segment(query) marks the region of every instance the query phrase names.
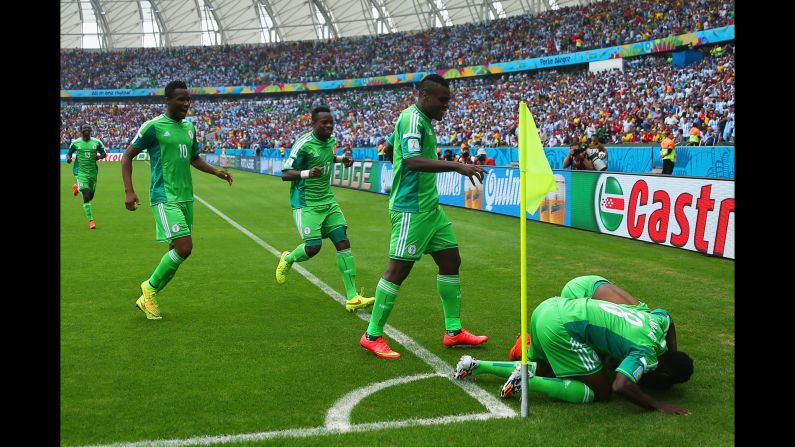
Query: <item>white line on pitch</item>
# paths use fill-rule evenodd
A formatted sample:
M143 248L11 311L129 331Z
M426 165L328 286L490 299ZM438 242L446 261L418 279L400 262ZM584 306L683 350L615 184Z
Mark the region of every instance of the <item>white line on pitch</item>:
M85 446L86 447L179 447L197 445L211 445L246 442L260 441L281 438L300 438L338 434L364 432L385 429L421 426L440 425L470 421L483 421L501 417L490 413L471 414L420 419L412 419L359 424L352 425L348 431L343 431L322 427L300 428L266 432L232 435L207 436L182 439L162 440L157 440Z

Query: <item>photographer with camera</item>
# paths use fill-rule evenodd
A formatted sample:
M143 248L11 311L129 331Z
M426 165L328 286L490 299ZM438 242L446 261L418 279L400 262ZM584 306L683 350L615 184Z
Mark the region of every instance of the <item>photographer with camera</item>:
M593 163L586 155L586 147L584 147L578 143L575 143L571 145L569 153L563 162L563 168L569 168L573 170L589 170L593 171L596 170Z
M607 168L607 150L596 135L591 137L589 146L586 150L586 156L592 163L595 171L605 171Z

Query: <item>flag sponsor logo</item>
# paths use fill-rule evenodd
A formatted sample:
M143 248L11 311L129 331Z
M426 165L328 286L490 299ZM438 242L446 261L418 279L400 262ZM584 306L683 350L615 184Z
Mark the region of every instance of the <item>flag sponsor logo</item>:
M599 217L605 228L609 231L615 231L621 224L624 218L625 206L623 191L619 182L614 176L602 176L599 181L601 185L598 189L597 201Z

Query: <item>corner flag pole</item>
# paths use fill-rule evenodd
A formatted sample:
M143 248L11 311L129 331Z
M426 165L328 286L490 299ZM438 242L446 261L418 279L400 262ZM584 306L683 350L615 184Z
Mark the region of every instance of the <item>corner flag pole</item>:
M521 279L520 283L521 309L521 346L522 350L521 371L521 417L527 417L529 412L528 407L528 400L527 313L527 236L526 230L527 213L534 214L548 192L557 190L555 179L542 145L532 114L523 100L519 105L519 145L520 179L520 267Z
M529 414L528 391L527 339L527 256L526 233L527 219L526 212L526 191L527 163L521 163L520 159L520 270L521 278L520 282L521 316L521 349L522 353L521 368L521 417L527 417ZM526 132L527 129L520 128L520 132ZM520 154L524 151L519 150Z
M526 124L528 110L526 104L522 101L519 108L519 135L520 183L520 274L521 330L521 417L529 416L527 354L526 350L527 342L527 248L526 244L527 200L526 194L527 188L528 142L527 134L530 130Z

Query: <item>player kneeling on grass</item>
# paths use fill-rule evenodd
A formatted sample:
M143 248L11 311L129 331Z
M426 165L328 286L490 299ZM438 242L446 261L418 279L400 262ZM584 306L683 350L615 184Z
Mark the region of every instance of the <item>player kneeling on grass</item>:
M530 344L528 351L529 391L541 392L555 398L574 403L585 403L608 400L614 391L641 407L681 415L691 414L687 409L657 401L643 392L638 384L656 388L665 388L688 381L693 371L692 359L686 354L675 350L675 341L669 350L668 342L673 337L673 322L667 311L660 309L645 311L634 309L632 305L619 304L586 298L553 297L542 302L532 313L529 332ZM481 361L465 355L458 363L455 376L460 379L471 375L490 373L509 378L500 391L501 397L508 397L520 391L520 373L519 362L503 362ZM612 385L603 364L602 355L618 365Z
M282 284L286 282L288 273L293 263L306 261L318 254L322 246L322 238L330 238L337 250L337 263L346 291L346 309L350 312L374 305L375 298L361 296L356 290L356 265L346 231L347 223L341 209L335 199L330 187L330 179L334 163L343 163L347 168L353 165L353 159L348 156L335 156L334 151L336 141L333 135L334 119L329 108L325 106L318 106L311 111L313 130L298 137L282 169L282 181L291 181L290 198L294 219L303 243L299 245L291 252L286 251L282 253L275 274L277 283Z
M616 304L627 305L636 310L645 311L650 311L649 306L644 302L640 301L624 289L612 283L605 278L597 275L587 275L574 278L565 284L560 294L561 297L570 299L577 298L590 298L610 302ZM509 354L509 359L513 361L517 360L521 360L522 355L521 346L521 335L519 335ZM670 350L676 351L676 343L675 331L673 323L669 329L668 338L669 341L668 346ZM530 340L528 339L528 348Z

